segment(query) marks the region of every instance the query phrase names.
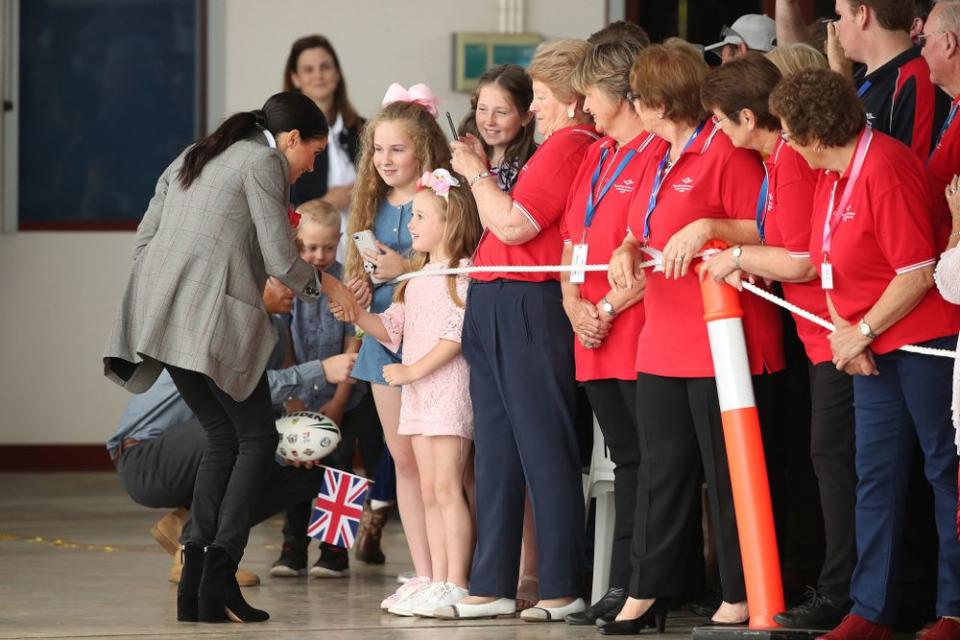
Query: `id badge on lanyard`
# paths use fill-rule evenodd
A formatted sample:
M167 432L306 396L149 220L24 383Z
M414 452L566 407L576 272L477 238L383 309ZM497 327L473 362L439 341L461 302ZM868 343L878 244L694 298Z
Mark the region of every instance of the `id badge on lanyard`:
M585 266L587 265L588 251L588 246L586 242L586 230L584 230L580 243L574 244L571 261L571 265L573 269L570 274L570 282L574 284L583 284L585 281Z
M604 148L591 180L590 190L586 206L583 231L580 243L574 245L571 260L571 265L573 269L570 274L570 283L577 284L583 284L585 279L588 251L588 246L586 241L587 231L592 224L593 219L600 202L606 195L637 152L635 149L628 149L617 167L595 198L594 197L598 180L609 150ZM641 148L642 151L654 136L650 136Z
M834 289L834 275L830 258L833 237L843 219L844 214L850 202L855 185L860 175L873 135L873 129L867 126L859 141L854 156L849 177L845 186L839 205L834 208L837 183L836 182L829 201L827 214L824 222L822 248L823 254L823 261L821 265L821 286L823 290L829 291Z

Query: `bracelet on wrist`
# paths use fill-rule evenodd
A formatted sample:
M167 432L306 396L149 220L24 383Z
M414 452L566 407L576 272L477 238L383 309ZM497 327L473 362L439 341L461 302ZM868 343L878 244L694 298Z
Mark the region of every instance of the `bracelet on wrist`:
M468 181L468 186L472 188L476 183L482 180L491 176L490 172L485 170L475 176Z

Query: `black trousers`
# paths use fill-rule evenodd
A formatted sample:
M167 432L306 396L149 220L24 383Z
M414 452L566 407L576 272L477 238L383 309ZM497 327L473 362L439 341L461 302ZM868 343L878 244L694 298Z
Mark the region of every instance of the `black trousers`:
M135 502L149 508L191 508L197 473L206 444L206 435L198 420L194 419L170 428L158 437L140 444L124 452L117 463L118 478L126 491ZM274 464L271 468L263 493L252 511L251 527L284 510L316 495L322 481L321 470L297 469Z
M855 526L856 484L853 380L850 376L837 370L831 361L810 366L811 410L811 456L818 483L824 526L824 559L817 585L818 590L832 599L846 602L849 598L850 580L857 561Z
M363 464L368 475L372 476L379 465L382 453L385 450L382 429L373 400L372 394L368 392L354 409L345 412L340 425L341 441L335 450L322 461L323 465L353 474L354 450L359 447ZM319 490L319 485L316 492L286 510L283 529L284 543L303 547L309 544L309 538L306 534L312 510L312 502ZM356 384L367 384L365 381Z
M614 496L615 510L614 533L611 557L610 588L628 588L632 571L630 557L630 546L633 535L637 488L637 475L640 462L640 452L636 424L636 381L626 381L611 379L585 381L584 387L596 417L611 459L614 464Z
M580 456L573 426L575 391L573 356L573 334L563 308L559 282L537 283L500 280L488 283L470 283L462 340L463 354L470 366L470 390L474 413L477 522L477 542L470 583L471 595L515 598L518 577L525 495L528 486L532 501L539 552L539 596L545 599L577 595L584 554L584 507Z
M191 509L191 518L183 533L183 542L201 546L216 546L223 549L234 561L239 562L247 543L253 515L253 506L260 498L265 485L263 481L270 472L278 439L266 375L261 373L259 382L250 396L241 401L236 401L223 391L207 375L167 365L167 369L181 395L203 427L207 441L197 472Z
M703 560L691 556L689 542L700 521L702 479L707 483L711 518L715 527L718 564L724 601L736 603L746 599L741 558L715 378L672 378L639 373L637 379L637 419L641 459L632 546L633 573L629 594L636 598L677 598L685 594L685 583L694 563Z

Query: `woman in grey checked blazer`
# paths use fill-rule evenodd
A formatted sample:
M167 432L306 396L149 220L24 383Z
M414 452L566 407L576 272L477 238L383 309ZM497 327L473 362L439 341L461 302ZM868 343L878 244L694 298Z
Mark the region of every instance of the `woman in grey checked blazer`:
M260 110L232 115L212 134L189 147L163 173L135 237L133 267L104 357L106 375L134 393L148 389L164 366L206 431L207 445L197 475L190 519L183 533L183 570L178 590L177 617L184 621L264 621L269 615L246 604L234 576L248 539L251 507L257 500L278 442L264 367L276 341L260 297L268 275L276 276L304 300L316 300L322 287L316 269L299 258L287 218L287 186L313 167L315 157L327 145L328 125L318 106L300 93L286 92L273 95Z

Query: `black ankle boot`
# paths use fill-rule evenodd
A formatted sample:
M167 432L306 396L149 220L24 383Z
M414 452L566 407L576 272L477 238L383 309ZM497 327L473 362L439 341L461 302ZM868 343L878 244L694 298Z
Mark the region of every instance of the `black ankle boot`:
M203 570L204 553L202 547L186 543L177 553L181 553L182 569L177 591L177 620L187 622L198 622L198 592Z
M204 622L225 622L229 620L236 622L262 622L270 619L267 612L253 608L244 600L235 576L238 564L221 548L214 546L208 546L204 555L203 574L200 582L198 599L199 621Z

